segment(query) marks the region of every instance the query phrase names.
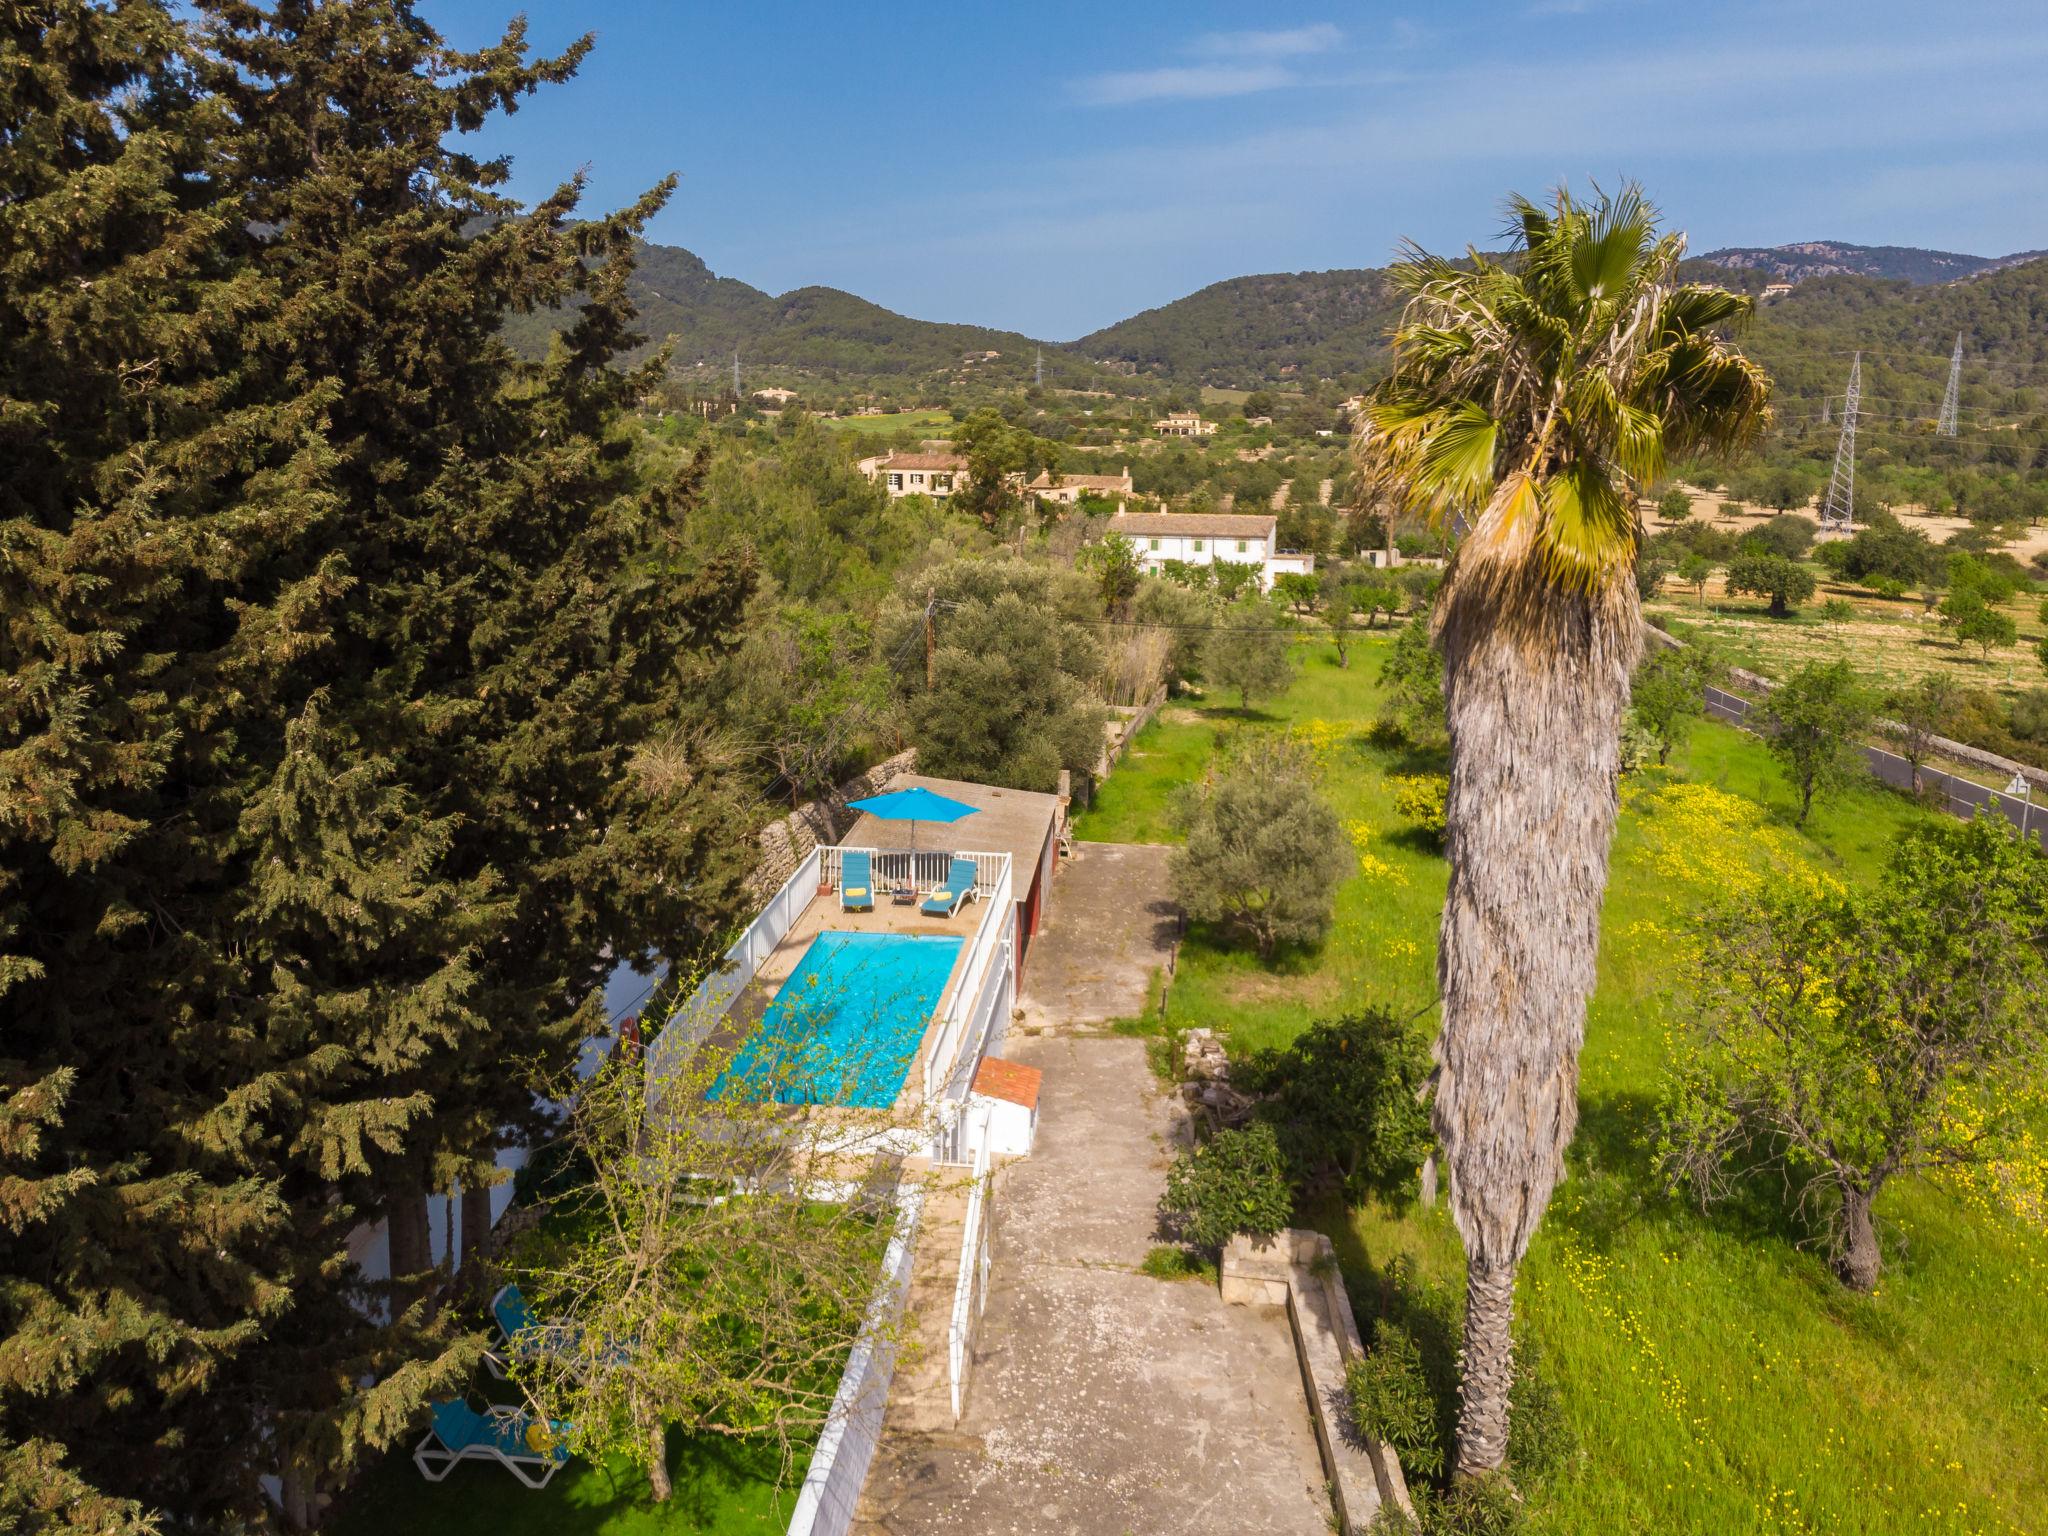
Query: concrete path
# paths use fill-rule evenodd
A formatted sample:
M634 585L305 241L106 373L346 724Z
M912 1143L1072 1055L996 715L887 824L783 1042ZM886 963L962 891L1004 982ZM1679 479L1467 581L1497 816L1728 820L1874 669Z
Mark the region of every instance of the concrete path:
M1143 1011L1152 972L1168 963L1178 926L1177 910L1171 901L1168 862L1173 849L1161 845L1076 842L1074 856L1058 869L1045 923L1027 953L1020 999L1021 1031L1069 1028L1137 1018Z
M1155 1088L1140 1039L1014 1031L1002 1054L1045 1071L1039 1138L1034 1155L999 1174L994 1270L965 1417L952 1432L885 1436L867 1485L857 1530L872 1536L1045 1533L1049 1536L1176 1536L1238 1531L1319 1536L1329 1529L1330 1509L1285 1314L1278 1308L1226 1307L1209 1283L1154 1280L1135 1271L1151 1244L1169 1149L1184 1130L1177 1106ZM1042 951L1054 934L1087 931L1070 887L1059 892L1058 921L1039 936Z

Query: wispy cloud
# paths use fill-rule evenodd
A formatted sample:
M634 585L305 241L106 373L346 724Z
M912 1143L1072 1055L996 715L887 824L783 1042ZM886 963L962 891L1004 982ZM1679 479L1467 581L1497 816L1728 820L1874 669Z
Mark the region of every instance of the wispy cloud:
M1076 88L1081 100L1098 105L1120 105L1159 100L1199 100L1237 96L1285 87L1295 80L1292 72L1279 64L1214 64L1104 73L1082 80Z
M1076 82L1075 93L1079 100L1093 105L1116 106L1152 101L1218 99L1286 88L1300 83L1300 76L1287 61L1329 52L1343 43L1343 34L1334 24L1320 23L1291 29L1208 32L1191 39L1181 52L1203 62L1099 73Z
M1341 30L1332 23L1320 23L1292 29L1211 32L1197 37L1186 48L1194 56L1237 59L1254 58L1275 59L1325 53L1339 46L1344 38Z

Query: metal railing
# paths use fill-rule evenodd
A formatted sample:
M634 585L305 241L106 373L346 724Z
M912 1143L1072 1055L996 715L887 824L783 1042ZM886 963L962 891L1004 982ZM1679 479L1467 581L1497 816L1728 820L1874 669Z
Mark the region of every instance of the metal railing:
M831 846L819 848L821 888L837 890L843 883L843 855L850 852L867 853L876 895L893 894L900 890L923 892L943 888L950 875L952 858L972 858L976 868L975 894L982 899L991 896L1009 865L1009 854L965 851L884 849Z
M956 1424L962 1413L969 1355L975 1324L985 1306L990 1259L988 1239L987 1195L991 1164L990 1137L985 1117L976 1117L974 1124L975 1149L948 1340L949 1369L952 1412Z
M982 909L967 960L941 1013L942 1025L923 1064L923 1090L927 1104L938 1101L942 1088L949 1086L972 1021L988 987L998 981L997 964L1007 966L1008 944L1013 917L1009 855L995 855L1002 869L992 891L979 898Z
M676 1075L689 1051L706 1039L798 919L819 888L820 849L812 849L724 956L720 964L670 1015L647 1049L645 1072L649 1090Z

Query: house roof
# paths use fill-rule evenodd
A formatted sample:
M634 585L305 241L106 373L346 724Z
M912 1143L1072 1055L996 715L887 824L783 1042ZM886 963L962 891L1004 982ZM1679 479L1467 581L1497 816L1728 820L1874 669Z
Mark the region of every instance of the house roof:
M879 467L885 470L964 471L967 467L967 461L963 456L947 453L893 453L880 460Z
M919 850L1007 852L1012 856L1014 898L1020 903L1028 899L1037 865L1056 824L1060 802L1056 795L911 774L894 777L886 787L890 792L919 786L976 807L976 813L949 824L915 823L915 841ZM912 827L902 822L885 822L864 812L841 841L843 846L898 849L910 847Z
M1133 538L1160 536L1231 537L1272 537L1278 520L1272 515L1203 513L1141 513L1114 516L1109 523L1109 531Z
M1071 489L1100 489L1129 491L1132 484L1128 468L1116 475L1064 474L1057 487L1053 486L1048 472L1043 471L1026 486L1026 490Z
M995 1057L985 1057L977 1070L972 1086L973 1092L1019 1105L1031 1110L1036 1110L1043 1078L1041 1069Z

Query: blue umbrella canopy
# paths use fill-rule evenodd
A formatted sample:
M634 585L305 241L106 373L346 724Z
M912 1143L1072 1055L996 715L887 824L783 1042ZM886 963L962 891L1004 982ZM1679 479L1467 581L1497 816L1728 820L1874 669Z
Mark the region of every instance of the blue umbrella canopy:
M950 823L977 812L978 808L918 786L848 802L850 808L866 812L884 820L911 821L911 850L914 856L916 849L916 822L923 821Z
M921 787L913 787L848 802L849 808L868 813L885 820L924 821L950 823L978 812L977 808Z

